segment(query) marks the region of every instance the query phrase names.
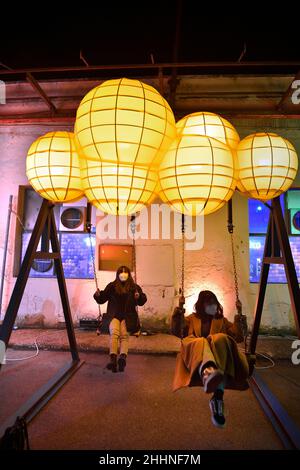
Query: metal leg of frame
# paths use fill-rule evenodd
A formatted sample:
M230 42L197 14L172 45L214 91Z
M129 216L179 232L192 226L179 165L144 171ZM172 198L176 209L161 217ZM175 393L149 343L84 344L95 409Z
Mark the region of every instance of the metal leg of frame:
M50 206L48 201L44 200L40 209L37 220L32 233L16 282L9 302L8 307L1 326L0 333L0 340L4 341L7 347L23 295L29 275L32 264L35 258L35 253L47 219Z
M291 251L288 235L284 221L279 198L273 198L272 202L266 238L260 279L253 326L248 355L251 356L255 355L257 341L262 314L268 278L270 264L274 263L283 264L285 268L292 309L294 315L297 333L300 339L300 291L294 262ZM292 420L277 399L264 382L255 371L253 372L254 365L253 362L250 371L251 376L249 380L250 386L265 413L270 420L275 430L281 439L286 449L300 449L300 430Z
M73 324L69 302L63 268L61 256L54 259L56 273L58 281L59 290L63 308L70 348L73 360L78 361L79 357ZM60 253L60 249L59 244L53 211L51 211L50 216L50 238L53 252Z
M255 371L249 381L250 386L260 405L271 423L286 449L300 449L300 429L294 422L276 397L258 374Z
M52 378L41 387L24 403L20 406L18 410L9 417L0 427L0 438L4 434L6 429L14 424L18 416L19 417L23 417L26 421L27 425L63 386L84 363L84 361L71 361L63 366Z
M0 339L8 346L9 341L18 312L33 261L40 258L49 259L54 259L58 282L59 289L70 347L72 361L64 366L25 403L0 427L0 438L7 428L13 424L18 416L23 417L29 422L81 366L84 361L80 361L77 346L69 302L63 269L57 232L53 211L54 204L46 200L43 200L25 255L9 303L3 322L0 328ZM42 235L42 252L37 252L38 243ZM53 253L49 253L49 237L50 239Z
M272 202L273 207L276 230L284 264L288 287L291 301L291 305L293 313L298 337L300 338L300 292L299 283L292 254L287 231L284 221L283 215L281 209L279 198L275 198Z

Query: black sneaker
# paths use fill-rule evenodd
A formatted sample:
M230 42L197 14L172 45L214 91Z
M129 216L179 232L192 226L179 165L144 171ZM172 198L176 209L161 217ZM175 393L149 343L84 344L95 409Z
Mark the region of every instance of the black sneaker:
M125 354L121 354L118 360L118 364L119 372L123 372L125 370L126 364L126 356Z
M225 427L224 405L224 401L222 399L218 399L214 397L209 401L209 405L211 412L211 416L212 422L216 427L223 428Z
M117 355L115 354L111 354L110 357L110 361L107 365L106 367L110 370L115 373L117 372Z

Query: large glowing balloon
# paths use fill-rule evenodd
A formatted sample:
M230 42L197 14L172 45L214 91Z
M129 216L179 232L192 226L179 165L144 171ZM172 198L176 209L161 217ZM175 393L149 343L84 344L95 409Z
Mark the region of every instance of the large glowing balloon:
M122 78L123 79L107 80L87 93L78 107L75 125L76 142L83 156L88 160L103 161L128 165L143 166L151 164L163 155L176 135L176 129L174 115L168 103L155 88L138 80Z
M238 133L231 123L222 117L214 113L208 112L196 112L183 117L176 125L178 134L187 135L205 135L219 140L230 147L234 151L237 147L240 140Z
M255 133L244 138L239 144L237 148L237 187L242 194L255 199L264 200L271 199L287 191L292 184L296 176L298 167L298 158L295 150L292 144L286 139L274 133Z
M129 215L139 211L155 197L155 190L157 183L157 172L148 167L134 167L130 165L121 164L117 165L113 163L81 159L81 173L83 189L88 200L94 205L106 213L116 215Z
M79 159L74 140L74 134L69 132L60 131L50 132L40 137L32 143L28 151L26 162L26 175L32 187L44 198L54 202L59 202L74 201L83 197L83 192L81 183Z
M159 184L158 189L162 200L169 203L174 209L185 214L194 215L202 214L205 215L214 212L219 209L232 197L236 184L233 154L229 147L220 141L203 135L181 135L173 142L165 155L159 167Z

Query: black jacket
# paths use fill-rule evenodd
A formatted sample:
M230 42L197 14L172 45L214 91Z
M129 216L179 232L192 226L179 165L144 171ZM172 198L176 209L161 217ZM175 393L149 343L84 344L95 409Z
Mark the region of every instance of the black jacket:
M140 326L136 307L144 305L148 298L139 285L135 284L135 287L127 294L118 294L115 289L115 283L111 282L101 292L95 291L94 298L98 304L102 304L108 302L106 314L109 322L114 318L125 319L127 329L129 333L134 334L138 332L140 328ZM136 291L140 294L138 299L133 298Z

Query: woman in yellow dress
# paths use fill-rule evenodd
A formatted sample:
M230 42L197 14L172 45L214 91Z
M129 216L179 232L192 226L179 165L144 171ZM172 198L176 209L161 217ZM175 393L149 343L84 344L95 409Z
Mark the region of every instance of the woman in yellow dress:
M199 294L193 313L185 317L182 309L178 308L174 311L171 323L172 333L182 339L181 349L177 356L173 385L173 392L184 386L203 386L205 393L214 393L209 403L213 424L219 427L225 427L224 406L223 396L225 388L240 390L246 390L249 386L247 380L249 373L248 361L245 355L238 347L237 343L243 341L243 331L240 315L235 315L233 323L224 317L222 306L213 292L204 289Z

